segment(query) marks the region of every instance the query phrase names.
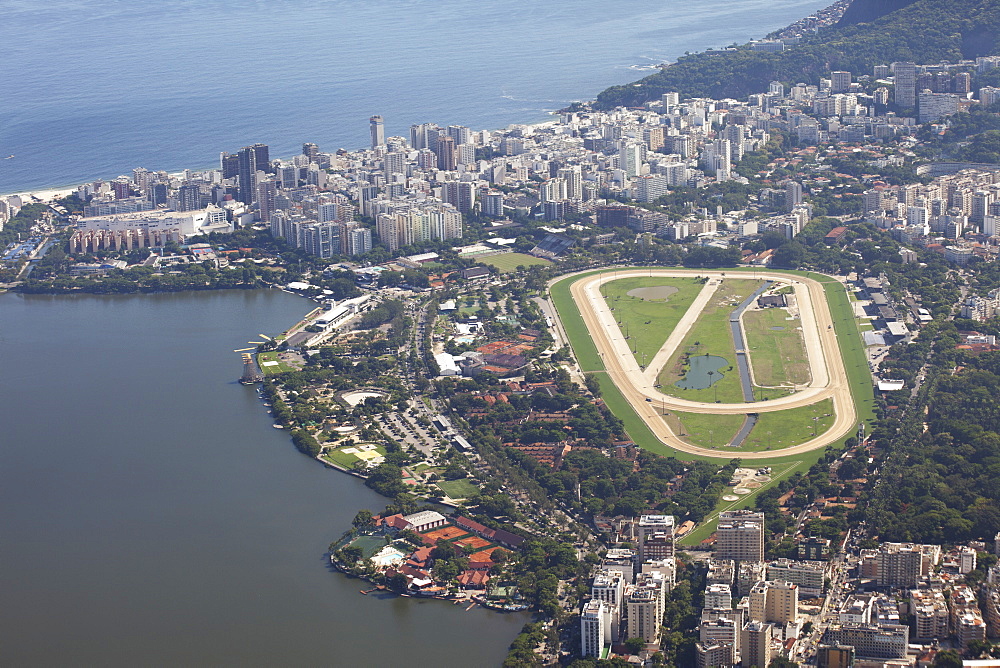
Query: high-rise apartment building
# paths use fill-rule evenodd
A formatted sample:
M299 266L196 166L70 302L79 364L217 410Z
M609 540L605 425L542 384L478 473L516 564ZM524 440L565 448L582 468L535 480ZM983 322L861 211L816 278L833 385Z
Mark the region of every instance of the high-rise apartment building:
M835 71L831 73L831 93L846 93L850 91L852 80L852 76L851 72L845 71Z
M372 249L372 232L370 228L361 227L360 223L351 221L342 223L341 239L343 254L350 256L354 256L366 253Z
M460 181L450 181L445 183L443 187L442 198L445 202L451 204L462 213L467 213L471 212L475 203L476 191L474 184L472 182Z
M178 188L177 197L178 204L177 209L180 211L194 211L202 208L201 203L201 192L200 187L196 184L184 184Z
M647 642L654 642L658 640L663 620L664 606L664 579L657 573L646 573L638 575L635 586L630 587L625 596L627 612L627 637L631 638L635 637L640 638Z
M440 136L437 141L436 155L438 159L437 164L438 169L444 170L453 171L457 168L456 145L454 138L450 136Z
M715 558L737 561L745 561L762 562L764 554L764 514L745 510L736 511L723 511L720 515L717 530L717 538L715 548Z
M493 217L502 217L504 214L503 208L504 202L504 194L501 192L486 192L482 198L482 214Z
M916 587L921 577L930 573L933 566L940 558L940 547L933 545L923 545L904 543L885 543L880 548L876 557L877 571L877 585L881 587L900 587L911 588Z
M371 149L385 144L384 121L382 115L375 115L370 118Z
M246 204L252 204L257 193L256 184L258 171L270 172L269 149L267 145L258 143L251 146L244 147L237 153L238 167L238 184L237 199Z
M787 582L798 585L803 596L812 597L822 596L824 590L826 577L826 566L824 562L804 561L794 561L787 559L779 559L769 563L766 568L767 580Z
M628 142L623 144L619 152L619 168L629 177L637 176L640 172L642 167L643 150L643 146L637 143Z
M581 613L581 654L585 657L593 656L600 657L606 644L610 644L611 634L611 618L610 611L603 600L595 599L585 603Z
M258 203L258 219L267 222L275 210L276 185L274 180L270 179L262 180L257 183L257 193L255 201Z
M704 608L716 610L728 610L732 608L732 593L730 584L718 583L707 585L704 596Z
M772 643L773 633L772 625L758 621L750 621L741 631L741 651L742 665L764 667L769 666L773 657Z
M583 184L581 167L578 165L558 168L557 177L563 179L566 184L566 198L572 200L581 200L583 196L582 184Z
M674 556L674 528L675 520L672 515L643 515L637 520L636 529L638 547L637 554L639 563L647 561L664 559Z
M319 154L319 150L317 144L313 143L303 143L302 148L302 155L306 156L310 162L316 162Z
M892 68L894 75L894 100L897 106L907 109L913 109L916 105L917 83L917 68L915 64L911 62L897 62L892 64Z
M471 141L472 134L470 129L467 126L453 125L447 127L447 135L454 139L456 145L469 144Z
M432 132L436 136L438 133L438 126L430 123L416 124L410 126L410 146L414 149L430 149L431 147L429 136Z
M391 174L406 174L406 154L402 152L390 152L385 155L383 162L383 170L387 179L391 181Z
M786 184L785 189L785 209L790 212L798 205L802 203L803 199L803 189L801 183L790 179Z
M796 621L798 614L798 586L787 582L762 581L755 584L749 593L749 611L750 619L762 622L774 623L782 625Z

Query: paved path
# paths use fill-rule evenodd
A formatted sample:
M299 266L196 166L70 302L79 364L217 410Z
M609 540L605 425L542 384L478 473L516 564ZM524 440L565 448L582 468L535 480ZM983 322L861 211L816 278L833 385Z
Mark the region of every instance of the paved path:
M763 459L804 453L826 446L852 433L856 427L857 416L822 284L815 280L763 271L754 275L715 271L671 269L620 270L612 274L598 274L578 280L571 286L571 293L600 354L607 372L626 399L657 437L669 447L691 454L718 457L738 456L745 459ZM800 309L800 319L812 380L806 388L792 395L762 402L721 404L691 401L663 394L654 388L658 372L684 339L722 280L746 280L751 278L762 279L793 286ZM827 432L802 444L779 450L748 452L702 448L683 441L673 433L657 411L662 407L671 410L707 414L738 414L771 412L806 406L827 398L833 399L835 421ZM705 276L710 279L645 372L640 368L600 292L601 284L618 279L651 275L667 278Z

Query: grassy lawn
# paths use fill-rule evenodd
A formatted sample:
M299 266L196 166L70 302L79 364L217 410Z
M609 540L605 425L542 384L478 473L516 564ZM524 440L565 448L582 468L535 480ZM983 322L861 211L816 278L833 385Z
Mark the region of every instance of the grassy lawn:
M776 450L804 443L817 435L825 433L832 425L834 420L832 399L825 399L812 405L775 412L760 413L758 421L740 450L753 451L772 449Z
M436 482L436 486L444 492L450 499L465 499L470 498L479 493L479 487L472 481L468 479L461 479L463 480L445 481Z
M261 371L265 376L294 371L297 370L278 358L280 352L274 351L259 353L257 358ZM265 364L269 362L275 362L278 364Z
M704 402L741 403L743 398L732 337L729 325L729 317L733 309L760 286L761 281L727 278L723 281L703 312L702 316L692 328L678 350L667 363L657 380L661 385L661 391L669 395L691 400ZM723 378L706 389L681 389L674 384L683 377L685 372L684 358L686 353L692 355L713 355L724 358L728 364L720 369Z
M459 301L457 312L461 315L473 315L482 309L477 299L473 298L464 298Z
M755 383L762 386L773 387L789 384L804 384L810 380L809 367L802 332L798 329L801 325L801 319L787 320L788 313L785 309L771 308L758 311L746 311L743 320L751 365L753 369Z
M667 279L663 278L640 277L616 280L603 285L601 291L620 326L622 332L628 331L630 345L638 362L650 361L660 349L677 323L688 310L691 304L704 287L703 283L694 278ZM641 296L629 296L629 292L645 288L672 288L677 291L662 299L645 299Z
M487 256L480 259L482 263L495 267L502 273L509 273L515 271L518 266L526 267L551 264L551 261L521 253L505 253L501 254Z
M858 421L870 423L874 418L874 399L873 382L869 367L864 345L847 291L839 281L818 275L808 275L823 282L841 353L845 366L858 416Z
M720 457L732 449L725 447L737 433L743 424L745 415L717 415L693 413L685 413L673 411L666 418L668 424L673 431L681 436L683 440L701 447L714 448L720 449Z
M357 445L351 445L340 448L328 449L323 453L322 458L333 463L349 469L354 467L355 463L361 460L356 454L344 451L346 450L357 449ZM376 452L383 457L387 454L383 445L377 445L374 452Z
M590 272L557 282L551 287L550 294L564 328L570 340L571 346L578 363L584 372L604 370L603 364L580 312L573 299L570 289L573 283L585 277L595 275L598 271Z

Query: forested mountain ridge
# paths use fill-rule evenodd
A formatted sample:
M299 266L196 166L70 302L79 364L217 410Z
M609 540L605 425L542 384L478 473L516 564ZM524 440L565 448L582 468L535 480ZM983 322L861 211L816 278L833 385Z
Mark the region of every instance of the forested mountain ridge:
M636 106L674 90L686 96L721 98L745 96L766 91L770 81L815 83L831 70L845 70L860 74L869 74L874 65L902 61L932 63L944 60L953 61L1000 53L1000 0L919 0L870 22L838 25L803 39L799 44L779 53L753 51L747 44L730 50L685 55L668 67L639 81L606 89L598 95L595 106L605 109L621 106ZM878 7L886 8L899 0L860 0L870 13L877 13Z
M845 12L838 25L842 26L865 22L870 22L914 3L917 0L854 0Z

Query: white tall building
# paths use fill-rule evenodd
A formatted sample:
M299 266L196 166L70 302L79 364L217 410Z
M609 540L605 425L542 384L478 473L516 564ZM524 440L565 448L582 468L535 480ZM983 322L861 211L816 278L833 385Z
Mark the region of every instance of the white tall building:
M604 601L595 599L585 603L581 615L581 653L583 657L593 656L600 657L606 644L610 644L611 632L611 614Z
M557 173L557 176L565 181L566 185L566 198L572 200L583 200L583 183L581 167L577 164L572 166L560 168Z
M619 165L621 170L629 177L635 177L641 173L643 159L643 151L644 147L639 143L626 142L622 146L619 152Z
M611 617L611 625L608 637L609 642L617 641L620 631L621 610L624 598L625 579L620 571L601 569L595 574L591 589L592 599L604 601Z
M707 586L704 597L704 608L708 609L723 610L727 610L732 608L732 593L730 585L722 583L715 583Z

